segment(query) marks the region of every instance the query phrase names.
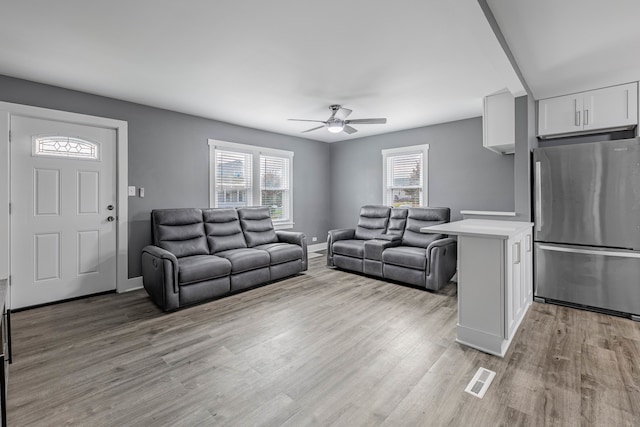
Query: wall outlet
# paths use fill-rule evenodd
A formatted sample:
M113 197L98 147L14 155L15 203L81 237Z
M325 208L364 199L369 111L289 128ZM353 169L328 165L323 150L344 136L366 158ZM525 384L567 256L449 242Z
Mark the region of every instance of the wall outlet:
M317 242L318 238L316 237L312 237L312 242Z
M136 196L136 187L134 186L128 186L128 196Z
M145 189L142 187L140 187L139 190L139 197L144 198L145 196Z

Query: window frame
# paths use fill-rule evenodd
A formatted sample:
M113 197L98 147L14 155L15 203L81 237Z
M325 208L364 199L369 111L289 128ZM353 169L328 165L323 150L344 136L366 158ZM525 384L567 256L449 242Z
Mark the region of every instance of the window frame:
M252 175L251 186L252 202L254 206L261 205L262 201L261 192L260 160L262 155L277 157L288 159L289 163L288 179L289 185L289 197L288 218L280 220L271 219L275 229L290 229L294 227L293 194L293 164L294 152L285 150L275 149L212 139L208 139L209 151L209 204L211 208L216 207L216 199L215 195L216 183L216 168L215 153L217 149L248 154L252 154Z
M382 176L382 205L388 205L387 200L387 192L390 187L387 185L388 159L390 157L400 156L421 153L422 155L422 200L420 206L429 206L428 200L428 177L429 167L428 158L429 144L423 144L419 145L409 146L381 150L383 171Z
M78 160L100 162L102 155L102 145L98 142L75 136L70 136L58 134L42 134L32 136L32 151L31 155L34 157L43 157L74 160ZM58 139L66 140L67 143L73 142L81 144L87 144L93 147L94 155L90 156L83 155L79 156L72 155L73 153L69 151L65 152L41 151L39 150L42 140L55 140Z

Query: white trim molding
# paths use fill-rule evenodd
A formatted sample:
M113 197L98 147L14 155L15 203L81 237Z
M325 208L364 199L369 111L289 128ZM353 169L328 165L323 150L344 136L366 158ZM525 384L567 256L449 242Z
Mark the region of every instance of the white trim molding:
M285 158L289 159L289 174L288 178L289 186L289 205L288 209L289 217L287 220L273 220L273 225L276 230L290 229L294 227L293 194L293 164L294 152L290 151L225 141L210 139L208 140L209 150L209 191L210 207L216 207L214 198L215 184L215 150L218 148L243 153L249 154L253 156L252 169L252 199L256 205L261 198L260 181L260 156L263 155Z
M116 159L117 214L117 233L116 292L123 292L130 289L128 274L128 199L127 195L128 175L128 123L125 121L88 115L0 101L0 110L3 122L7 120L7 129L12 115L43 119L104 128L116 130ZM1 132L0 141L4 146L0 153L0 162L10 164L10 159L3 157L9 155L5 147L9 147L9 133ZM0 187L9 189L9 173L0 175ZM8 204L9 200L0 200L0 205ZM0 128L4 130L4 124Z
M420 145L408 146L389 149L383 149L381 152L383 158L382 189L382 204L387 205L386 201L387 189L387 158L390 156L422 153L423 164L422 165L423 171L422 194L422 206L428 206L428 184L429 182L428 177L429 171L428 158L429 144L424 144Z
M307 247L308 252L315 252L327 249L327 243L325 242L321 243L320 243L309 245Z

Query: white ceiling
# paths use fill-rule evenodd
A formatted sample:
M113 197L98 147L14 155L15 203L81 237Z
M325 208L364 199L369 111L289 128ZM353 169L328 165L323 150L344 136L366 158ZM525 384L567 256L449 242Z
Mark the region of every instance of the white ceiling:
M640 0L487 0L497 22L535 99L539 99L640 80Z
M524 91L483 14L477 0L325 0L319 3L306 0L135 0L0 0L0 74L7 75L201 116L250 127L331 142L445 122L481 115L483 96L507 88L519 96ZM535 99L640 80L640 0L487 0ZM286 118L327 119L330 104L339 103L354 111L350 118L388 117L387 125L359 125L356 135L332 134L323 129L306 134L299 133L314 124L290 122Z
M411 128L482 115L482 96L507 88L522 95L523 88L493 34L476 0L349 0L324 0L320 2L304 0L192 0L186 1L164 0L0 0L0 74L11 76L187 113L260 129L330 142ZM352 136L330 134L326 129L300 134L314 124L286 121L290 118L327 119L334 102L354 110L350 118L388 117L387 125L353 125L360 131Z

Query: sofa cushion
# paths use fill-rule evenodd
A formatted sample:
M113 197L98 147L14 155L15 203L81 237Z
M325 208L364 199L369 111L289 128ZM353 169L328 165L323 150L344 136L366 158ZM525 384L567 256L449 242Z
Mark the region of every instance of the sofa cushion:
M301 246L287 243L268 243L270 244L261 245L254 247L254 249L263 250L270 254L270 265L278 264L295 260L301 260L303 257L303 251Z
M164 249L172 253L179 258L189 256L209 254L209 252L206 240L202 216L202 211L199 209L162 209L152 211L152 228L155 245Z
M449 222L450 212L450 208L436 208L427 207L423 208L409 208L405 230L402 242L402 246L411 246L425 248L432 242L445 237L443 234L425 233L420 233L420 228L436 225Z
M407 208L393 208L390 212L390 216L386 234L395 235L401 236L404 233L408 212Z
M205 231L209 248L211 254L222 251L241 248L246 248L247 246L236 209L203 209L203 216Z
M241 225L247 245L250 248L260 245L279 242L274 229L268 207L246 207L244 208L238 208L237 210Z
M179 268L178 275L178 280L180 285L184 285L199 282L229 275L231 271L231 263L227 260L216 256L208 255L197 255L195 256L184 257L178 259Z
M379 234L385 233L389 219L389 215L391 208L386 206L366 205L361 208L357 226L355 232L355 238L360 239L367 240L375 238Z
M398 247L386 248L382 254L383 263L396 265L415 269L424 270L426 269L427 257L426 249L415 247L402 246Z
M360 258L364 258L364 248L365 240L341 240L334 243L332 247L333 249L333 253L352 257Z
M233 274L264 267L268 267L270 263L270 257L268 252L250 248L239 248L216 253L216 256L222 257L231 262L231 273Z

